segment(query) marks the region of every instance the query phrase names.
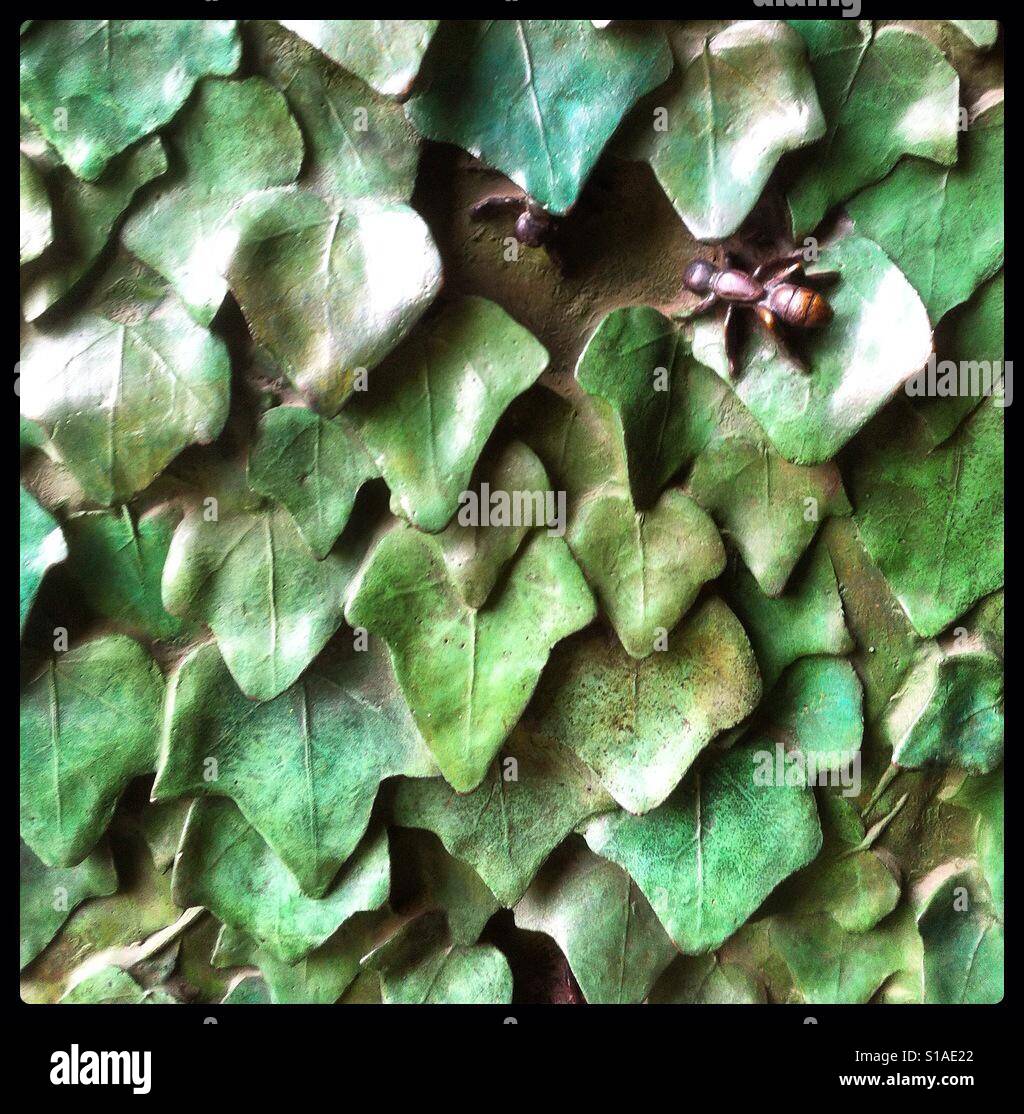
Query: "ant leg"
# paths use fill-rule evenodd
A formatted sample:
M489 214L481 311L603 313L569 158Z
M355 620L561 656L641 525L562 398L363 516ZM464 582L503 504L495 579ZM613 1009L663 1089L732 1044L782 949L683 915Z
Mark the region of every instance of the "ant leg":
M698 316L707 312L715 306L719 300L718 295L712 291L701 300L698 304L691 312L688 316Z
M723 328L724 344L729 377L732 382L737 378L737 368L741 345L735 304L730 304L726 311Z
M514 210L523 206L524 200L521 195L490 195L473 204L470 209L470 214L473 220L486 219L503 212Z

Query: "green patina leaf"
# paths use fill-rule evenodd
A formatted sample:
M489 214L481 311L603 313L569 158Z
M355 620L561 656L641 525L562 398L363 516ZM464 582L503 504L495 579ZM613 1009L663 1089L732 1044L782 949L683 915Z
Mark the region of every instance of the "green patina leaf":
M641 662L628 657L602 633L566 642L554 652L530 715L539 732L569 747L593 770L618 804L633 813L644 813L662 804L682 779L704 747L719 733L736 725L757 706L761 688L755 657L740 623L725 604L712 597L671 634L665 647Z
M445 564L449 578L469 607L482 607L510 561L514 558L531 529L547 523L549 482L543 466L532 450L519 442L512 442L484 463L474 476L479 482L472 490L478 495L478 522L461 523L464 517L469 519L473 505L467 502L453 521L434 538ZM507 517L504 504L499 497L507 496L512 522L494 521L495 516ZM490 521L485 525L480 517L486 504ZM500 501L491 505L496 494ZM517 516L521 524L514 524Z
M118 511L88 511L70 516L65 525L69 546L69 570L84 598L92 609L126 631L155 639L175 640L187 633L183 621L165 612L161 597L161 577L173 534L181 513L171 505L159 506L136 521L126 505Z
M376 20L280 20L281 24L310 43L337 64L360 78L380 93L401 98L408 94L430 41L438 25L438 20Z
M949 22L959 30L976 46L980 48L986 48L994 45L998 37L999 24L997 20L949 20Z
M982 597L1003 585L1003 411L995 397L977 408L941 446L934 447L931 425L916 417L910 407L893 408L855 448L847 475L857 525L866 549L885 576L917 631L924 636L937 635Z
M270 700L284 692L314 659L342 623L345 594L362 554L360 539L352 538L319 561L308 549L288 512L279 508L225 508L217 519L207 518L207 509L190 508L175 532L163 571L163 604L170 613L206 623L212 629L229 670L243 693L256 700Z
M951 799L952 804L970 811L976 815L975 839L978 864L989 888L991 901L997 911L999 918L1003 919L1004 901L1004 772L1000 769L984 776L967 778Z
M342 420L327 421L304 407L281 406L273 409L261 418L251 441L248 465L248 479L253 490L278 502L289 511L303 540L318 559L326 558L347 523L358 491L364 482L380 474L363 447Z
M319 900L303 894L296 880L231 801L219 798L196 801L190 812L174 867L173 888L176 902L183 907L202 905L208 907L221 921L246 934L283 963L295 964L326 942L345 921L356 913L378 909L386 900L391 879L386 835L383 831L369 834L342 868L330 890Z
M35 499L29 492L21 487L20 492L20 625L22 632L43 579L50 568L67 557L67 544L60 525Z
M977 287L1001 268L1004 252L1004 193L1003 188L1004 112L1002 96L975 116L962 138L958 161L954 167L942 167L926 160L906 159L882 182L856 196L847 207L859 231L879 243L891 259L896 262L922 298L933 322L938 322L949 310L970 298Z
M125 971L115 966L107 966L83 979L60 998L61 1004L93 1004L120 1005L171 1004L175 999L162 989L145 990Z
M840 278L827 294L835 316L827 326L806 336L799 349L808 369L797 367L767 332L758 329L747 348L734 389L782 456L793 463L814 464L831 459L927 361L932 345L931 326L918 294L876 243L851 233L822 247L820 263L807 266L808 275L835 270ZM693 350L698 359L730 381L721 315L699 319L694 325Z
M916 768L929 763L950 763L974 773L988 773L1001 763L1003 754L1003 667L1001 659L993 653L954 649L947 651L934 645L926 648L906 675L901 690L894 695L881 725L882 738L892 749L892 761L900 766Z
M283 92L303 133L307 154L302 180L303 186L335 200L365 198L397 202L408 201L413 191L422 142L399 105L388 97L379 95L359 78L335 66L316 50L307 46L272 21L249 21L247 25L256 70L266 76ZM364 21L331 21L337 23L359 23Z
M853 649L853 643L847 630L835 572L825 545L819 542L805 559L782 597L771 598L763 594L751 576L741 567L737 565L730 580L727 598L735 608L754 649L767 693L787 667L800 658L816 654L844 654Z
M22 970L48 945L77 907L90 898L110 895L116 892L119 883L108 847L102 845L74 867L47 867L23 841L20 847L20 963Z
M502 172L552 213L563 213L574 204L599 155L626 113L642 96L663 82L672 68L671 54L661 32L637 27L598 32L585 20L503 20L446 21L436 34L421 73L422 91L409 102L407 112L415 127L428 139L457 144ZM500 115L493 112L496 102L504 107Z
M566 747L518 729L498 760L493 763L485 782L469 794L458 794L438 779L399 782L391 811L395 823L406 827L425 828L435 833L453 856L471 865L503 906L511 908L523 896L544 860L583 819L613 805L589 769Z
M806 40L813 74L827 127L821 144L811 147L794 162L795 180L788 195L794 237L800 239L813 230L832 207L885 176L903 155L915 155L950 167L956 162L959 97L958 75L936 46L920 35L897 25L873 29L870 20L791 20L791 24Z
M375 643L362 653L339 645L324 653L296 684L272 700L256 705L240 692L214 644L201 647L184 660L170 682L161 755L153 792L154 800L184 795L229 796L297 879L305 892L322 898L339 869L365 833L380 781L399 774L428 776L436 772L392 677L383 649Z
M293 183L303 161L303 139L283 96L260 76L243 81L204 81L177 122L170 138L175 168L166 186L152 195L128 221L122 233L126 247L170 281L198 323L209 326L229 289L225 277L242 235L250 206L244 203L263 192Z
M643 1001L660 973L676 955L676 950L636 883L620 868L590 852L580 840L572 838L551 856L513 911L518 927L550 935L564 952L588 1003L627 1004Z
M56 244L37 265L26 270L21 282L22 308L26 320L33 321L76 289L79 282L89 273L108 243L115 228L136 194L143 186L166 172L167 160L159 137L147 139L117 157L95 182L82 181L61 164L38 135L25 137L23 128L22 148L30 154L41 171L54 200L54 217L58 235Z
M634 658L648 657L693 605L702 586L725 569L725 551L713 521L691 498L678 489L667 490L651 510L637 511L627 491L599 489L576 508L567 541L627 652Z
M141 318L125 323L92 314L79 315L53 332L35 333L21 351L21 412L39 424L89 497L106 506L126 499L145 487L189 444L210 442L218 436L228 416L230 367L225 343L193 323L179 304L169 298L158 304L147 305Z
M409 340L373 378L382 384L354 400L350 409L360 433L392 493L392 510L423 530L439 532L454 515L477 460L498 419L514 398L535 381L547 364L547 352L535 338L496 304L480 297L464 297L451 304Z
M512 567L501 591L478 610L462 602L434 546L415 530L399 526L383 536L352 586L345 613L351 626L367 628L387 642L396 675L419 728L445 778L457 791L468 792L481 783L494 757L530 700L552 646L596 617L591 594L564 541L543 533L534 536Z
M38 22L21 41L21 104L77 177L96 180L112 158L138 140L171 120L202 76L232 74L240 61L241 47L234 20L51 20Z
M679 956L654 987L648 999L651 1004L734 1005L763 1004L765 1000L765 991L760 982L738 964L723 963L714 954L705 956Z
M667 113L667 127L660 130L645 118L639 119L622 148L623 153L649 162L672 203L694 237L701 240L720 240L734 233L753 208L782 154L822 138L826 130L802 37L780 20L752 20L736 22L712 37L698 37L686 26L669 33L677 68L667 88L658 92L658 103Z
M968 873L950 878L934 892L917 921L924 944L924 967L925 1001L932 1003L957 1004L997 1003L1003 999L1004 934L1002 922L985 902L976 879Z
M360 373L374 367L406 336L436 296L441 286L441 262L426 224L412 208L401 203L360 200L328 203L313 193L286 189L261 193L244 203L237 215L241 233L226 276L256 341L267 349L293 383L325 417L333 417L356 390L365 390Z
M591 849L625 869L638 884L678 949L692 955L714 949L741 926L780 882L813 859L821 847L822 838L812 793L804 786L758 784L754 747L740 744L694 773L660 808L640 818L621 811L599 816L583 832Z
M97 638L56 656L26 689L21 700L21 834L26 843L49 866L74 866L89 854L109 824L119 797L133 777L153 771L158 747L164 687L159 667L139 644L121 635Z

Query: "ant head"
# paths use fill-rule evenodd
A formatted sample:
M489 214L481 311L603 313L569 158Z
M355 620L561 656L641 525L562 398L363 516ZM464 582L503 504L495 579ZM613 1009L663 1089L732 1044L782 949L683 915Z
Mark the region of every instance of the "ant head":
M712 263L703 259L696 259L689 264L684 272L683 279L684 286L693 293L706 294L710 288L711 281L718 270Z

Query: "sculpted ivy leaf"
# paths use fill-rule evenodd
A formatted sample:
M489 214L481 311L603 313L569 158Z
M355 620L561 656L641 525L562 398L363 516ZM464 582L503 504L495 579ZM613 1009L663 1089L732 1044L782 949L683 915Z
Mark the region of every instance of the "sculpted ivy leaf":
M773 690L764 710L768 734L789 749L796 749L813 762L817 770L835 772L852 762L861 746L863 734L863 690L853 666L847 660L837 657L821 656L801 658L789 667Z
M985 651L947 649L933 644L922 651L918 660L907 673L902 688L894 695L881 725L883 739L893 750L893 762L901 766L915 768L930 763L950 763L974 773L988 773L1001 763L1003 751L1003 663L996 654Z
M851 512L837 467L831 463L808 466L793 465L781 458L730 387L694 358L690 344L678 326L655 309L641 306L618 309L604 318L589 341L576 370L577 381L592 397L582 415L573 411L578 434L568 425L567 403L559 401L552 415L548 399L543 405L549 416L531 414L532 424L540 428L542 456L557 463L559 482L568 487L575 503L600 484L619 481L623 459L628 462L630 488L640 509L651 507L665 483L688 465L686 489L729 535L766 593L781 594L790 573L826 516ZM605 445L605 472L600 469L599 452ZM579 448L574 450L572 436L579 438Z
M593 598L563 539L539 533L533 537L514 564L503 587L482 609L471 608L460 599L433 544L416 531L401 525L384 535L353 582L345 609L349 624L377 633L388 645L395 673L418 726L444 777L458 792L468 792L481 783L491 762L529 702L553 645L589 623L596 616Z
M74 866L89 854L109 824L120 795L132 779L153 770L158 746L164 689L160 668L139 644L124 636L100 637L57 655L25 690L21 703L21 834L26 843L49 866Z
M1004 914L1004 772L1000 769L984 776L967 778L950 801L953 805L969 810L976 816L975 835L975 847L978 864L988 886L990 899L1001 921Z
M823 532L822 544L827 547L840 588L844 617L853 642L853 662L864 687L864 718L866 723L875 726L888 707L890 700L902 683L903 677L915 658L922 641L913 628L883 575L867 553L853 521L836 519L827 524Z
M421 143L401 107L388 97L378 94L358 77L334 65L321 53L301 42L275 22L254 20L247 25L256 71L265 75L281 90L301 128L307 153L307 163L303 169L303 186L333 199L375 198L380 201L408 201L414 188ZM404 27L422 21L385 21ZM331 21L339 24L363 21Z
M62 1004L91 1004L122 1005L169 1004L176 1001L167 991L159 987L147 990L133 979L126 971L111 965L85 977L65 993L60 1000Z
M1003 414L998 398L989 398L960 425L954 436L936 448L931 427L907 408L895 408L857 445L847 473L858 529L868 552L883 573L918 632L925 637L938 634L982 597L1003 585Z
M423 829L394 828L388 831L393 861L402 862L402 874L415 894L414 902L427 910L441 910L445 915L450 939L455 945L468 946L476 943L488 920L500 907L499 902L479 876L470 866L449 854L442 843L433 833Z
M477 472L479 483L472 493L477 495L477 502L464 500L457 515L435 539L450 578L466 605L478 608L483 606L507 564L513 559L532 528L554 521L548 517L549 504L553 505L557 517L557 506L547 497L550 487L544 467L532 450L520 442L512 442L486 460ZM481 521L484 506L488 507L488 522Z
M618 489L599 489L576 508L566 540L602 604L626 651L634 658L645 658L657 649L659 639L671 631L692 606L703 584L717 577L725 568L725 551L714 523L695 501L678 489L668 489L651 509L637 512L629 493Z
M851 800L834 793L821 792L817 798L824 837L823 850L812 864L789 879L778 891L776 907L785 910L788 917L801 917L828 913L845 933L863 933L871 930L895 910L901 895L900 881L887 861L867 844L865 824Z
M774 599L764 595L751 576L737 564L729 583L728 600L735 608L754 649L764 682L765 691L769 691L788 665L802 657L817 654L843 655L851 651L854 645L845 624L843 606L830 556L824 544L820 541L807 556L783 595Z
M215 797L196 801L190 812L174 867L173 888L176 902L183 907L200 905L209 908L221 921L251 937L259 946L287 964L297 963L322 944L353 914L377 909L386 901L391 881L386 833L369 833L342 869L330 890L321 899L306 896L291 873L230 800Z
M382 385L354 399L350 409L363 439L392 492L392 510L421 529L436 533L443 529L455 513L479 455L498 420L513 399L533 383L547 365L548 354L541 344L498 305L480 297L464 297L449 305L425 327L417 332L374 377Z
M304 407L278 406L262 416L251 441L248 464L248 479L253 490L278 502L289 511L302 538L318 559L326 557L347 523L357 494L363 483L380 474L368 454L341 418L329 422Z
M220 1004L231 1005L264 1005L269 1004L273 1001L270 990L264 979L259 976L252 975L242 977L232 984Z
M21 290L23 315L27 321L33 321L69 294L92 268L139 188L166 172L167 162L162 143L157 136L144 140L113 160L97 181L89 182L77 178L58 159L37 133L26 138L23 129L22 150L28 152L43 175L54 200L54 215L59 234L56 242L46 256L22 275Z
M86 511L69 516L65 524L69 545L69 569L84 599L94 611L127 631L155 639L175 640L187 631L182 621L166 612L161 599L161 579L172 536L181 514L172 506L162 505L136 520L126 505L115 511Z
M48 945L68 918L82 902L94 897L111 895L117 891L118 880L108 846L101 845L74 867L47 867L23 841L20 846L20 963L22 970Z
M284 189L256 195L244 204L237 217L241 234L228 269L227 280L255 338L325 417L333 417L360 384L359 372L374 367L405 337L441 288L441 262L425 222L406 204L365 200L329 204L312 192Z
M365 833L380 781L393 775L428 776L436 772L391 675L383 649L376 644L362 652L340 647L325 652L289 690L255 706L238 688L213 643L199 648L182 661L169 686L163 741L152 798L159 800L185 795L228 796L281 859L308 895L323 897L342 864Z
M904 159L886 179L855 197L847 207L859 231L877 242L897 264L921 296L933 322L938 322L951 308L969 299L977 287L1001 268L1004 252L1004 192L1002 188L1004 148L1004 109L1001 91L997 100L975 115L961 141L959 159L952 168L919 159Z
M827 912L816 916L774 918L769 922L770 940L789 968L795 985L804 1001L814 1004L857 1004L869 1002L888 980L899 973L910 972L919 980L922 944L911 911L904 905L868 932L847 932Z
M716 438L697 458L687 478L686 490L705 508L732 542L764 593L775 598L783 593L795 566L813 540L823 520L834 515L849 515L851 510L838 468L834 464L792 465L772 449L765 438L737 434Z
M407 95L417 75L423 56L439 22L435 20L280 20L281 24L310 43L337 64L360 78L380 93L403 99Z
M994 45L998 37L998 20L948 20L951 24L959 30L976 46L980 48L986 48Z
M294 964L285 963L269 949L260 947L249 937L228 925L222 926L210 964L216 967L257 967L265 981L270 1001L277 1004L334 1004L360 972L362 959L375 944L381 921L388 916L382 912L354 913L324 944Z
M720 961L715 954L704 956L679 956L658 981L647 1000L653 1004L734 1005L763 1004L766 999L764 987L755 977L738 964Z
M21 403L23 415L39 423L89 498L106 505L125 500L148 485L188 444L210 442L220 434L229 410L230 366L225 343L193 323L178 302L169 298L160 303L142 306L143 316L124 323L94 314L80 314L50 333L36 332L22 350Z
M36 259L51 244L53 237L52 221L49 197L42 176L31 160L22 152L20 158L20 265Z
M823 271L838 271L839 279L827 294L835 316L827 327L806 338L800 351L808 369L798 368L763 330L756 330L744 357L735 391L785 459L801 465L829 461L885 404L899 388L925 365L932 350L931 325L919 296L900 271L871 239L850 233L822 247L820 263L807 265L808 276ZM694 325L694 355L730 382L721 318L700 318Z
M209 81L202 84L176 124L169 141L174 154L174 171L165 188L152 195L124 226L123 241L130 250L170 281L196 320L209 326L228 290L225 276L238 244L247 210L246 201L265 190L290 185L298 176L303 160L303 139L282 95L260 76L238 81Z
M571 748L596 774L617 803L631 812L644 813L662 804L689 769L703 748L720 732L736 725L756 707L762 690L753 651L738 620L721 600L710 598L670 635L666 647L642 661L632 660L602 633L568 641L556 650L543 679L532 714L538 731Z
M584 20L484 20L480 21L446 21L438 31L421 73L422 91L409 102L406 110L415 127L427 138L460 146L513 180L545 208L560 215L573 205L602 150L627 112L642 96L663 82L672 68L671 54L661 31L633 28L601 33ZM493 110L496 102L504 107L499 119Z
M827 127L822 142L794 159L795 180L787 193L795 238L801 239L815 228L830 209L864 187L883 178L903 155L915 155L949 167L956 162L959 113L959 79L938 48L916 32L894 25L874 29L868 20L789 20L807 42L811 66Z
M741 926L780 882L813 859L821 847L822 838L812 793L804 786L761 784L756 776L756 747L741 743L692 774L661 807L639 818L621 811L598 816L583 831L590 848L625 869L644 893L678 949L690 955L712 950Z
M542 739L521 728L514 733L500 760L493 762L485 783L469 794L460 794L438 779L398 782L391 813L395 824L434 831L451 855L471 865L502 905L511 909L523 895L545 858L582 820L613 805L590 771L565 747L553 740Z
M114 156L172 119L201 77L232 74L239 64L241 49L236 20L66 20L40 21L21 41L21 105L31 116L76 176L95 181Z
M271 700L289 688L321 650L342 623L345 593L362 555L359 538L351 538L319 562L305 545L290 515L281 508L262 507L229 509L210 520L202 508L192 507L174 533L164 568L162 588L164 606L171 614L206 623L212 629L227 667L243 692L254 700Z
M612 863L593 854L580 840L571 837L550 857L514 910L517 927L551 935L567 958L588 1003L619 1004L643 1002L656 979L677 953L646 899L628 874Z
M507 961L500 951L492 945L459 946L451 942L442 918L431 913L409 921L371 962L380 966L381 999L386 1004L422 1005L427 1004L506 1004L511 1002L513 986L512 974Z
M65 559L67 555L67 544L60 525L24 488L20 488L20 625L22 633L41 583L48 570Z
M807 48L799 34L779 20L739 20L712 37L698 40L685 27L669 35L676 61L675 75L658 100L667 113L667 128L652 130L650 120L639 120L623 151L649 162L680 217L697 240L720 240L734 233L754 206L781 155L823 137L825 125L807 58Z
M982 888L975 877L969 873L951 877L934 892L917 920L924 947L925 1002L942 1004L995 1003L1003 999L1004 933L1002 921L985 901Z

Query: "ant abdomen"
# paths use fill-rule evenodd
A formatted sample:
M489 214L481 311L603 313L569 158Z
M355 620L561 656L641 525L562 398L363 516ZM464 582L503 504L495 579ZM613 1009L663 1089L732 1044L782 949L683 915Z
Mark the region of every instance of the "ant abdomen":
M822 295L808 287L787 283L780 283L770 288L767 301L769 309L784 323L797 328L816 328L827 324L832 318L832 308Z

